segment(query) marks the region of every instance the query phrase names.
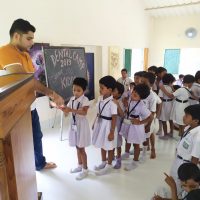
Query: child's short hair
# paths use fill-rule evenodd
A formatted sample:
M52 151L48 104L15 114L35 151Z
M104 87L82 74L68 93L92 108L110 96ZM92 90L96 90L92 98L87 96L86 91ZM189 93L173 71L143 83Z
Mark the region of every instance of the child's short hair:
M200 78L200 71L197 71L195 75L195 81L197 82Z
M80 86L83 90L84 91L85 91L88 84L87 80L81 77L78 77L74 79L73 84L74 85Z
M189 75L185 75L183 79L183 83L189 83L187 84L191 83L194 83L195 81L195 79L193 75L187 74Z
M182 87L179 85L173 85L173 87L175 91L180 88Z
M137 72L133 75L136 76L142 77L144 73L147 73L144 71L140 71L138 72Z
M181 74L179 75L179 79L184 78L184 76L185 75Z
M165 71L167 72L167 69L163 67L158 67L156 73L157 74L159 74Z
M107 87L108 88L112 89L113 90L114 89L116 84L116 80L111 76L107 75L109 76L105 76L103 77L99 80L99 84L101 84Z
M198 120L199 121L198 125L199 123L200 125L200 104L194 104L196 105L191 105L185 108L184 111L185 113L191 115L193 120Z
M115 87L120 95L122 95L124 92L124 85L118 82L117 81Z
M135 82L131 82L130 85L132 86L136 86Z
M123 72L123 71L127 73L127 69L125 68L124 68L120 71Z
M200 189L197 189L190 191L183 200L199 200L200 198Z
M148 72L151 71L155 72L156 74L157 70L157 66L151 66L148 68Z
M186 181L190 179L192 179L196 182L200 182L200 171L197 165L193 163L183 163L178 169L178 176L181 181Z
M162 79L163 84L166 84L167 85L174 82L175 80L175 78L172 74L168 73L164 75Z
M148 97L150 93L150 88L145 84L139 84L134 87L134 91L139 95L141 99L144 99Z
M149 72L145 72L144 74L143 72L143 77L147 79L148 79L149 82L152 86L155 82L155 79L156 77L153 73Z

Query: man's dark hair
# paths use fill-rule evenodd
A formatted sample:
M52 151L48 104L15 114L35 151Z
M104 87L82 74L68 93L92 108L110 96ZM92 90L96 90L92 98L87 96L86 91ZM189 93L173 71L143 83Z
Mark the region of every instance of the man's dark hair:
M114 89L116 84L116 80L111 76L107 75L109 76L106 76L102 77L99 81L99 83L105 86L109 89L109 88L113 90Z
M181 181L186 181L190 179L192 179L196 182L200 182L200 171L197 165L193 163L183 163L178 169L178 176Z
M134 87L134 91L139 95L141 99L145 99L149 96L150 92L150 88L145 84L139 84Z
M84 91L85 91L88 84L87 80L81 77L78 77L74 79L73 84L74 85L76 85L82 88L83 90Z
M147 79L152 86L155 82L155 79L156 77L153 73L149 72L145 72L143 75L143 77Z
M185 113L191 115L193 120L198 120L199 121L198 125L199 123L200 125L200 104L194 104L196 105L191 105L185 108L184 111Z
M189 75L185 75L183 79L183 83L189 83L187 84L191 83L194 83L195 81L195 79L193 75L187 74Z
M120 71L123 72L123 71L127 73L127 69L125 68L124 68Z
M11 38L12 38L12 37L15 32L19 33L24 34L28 33L30 31L34 33L36 31L35 27L28 22L28 21L22 19L18 19L14 21L10 29L9 33Z

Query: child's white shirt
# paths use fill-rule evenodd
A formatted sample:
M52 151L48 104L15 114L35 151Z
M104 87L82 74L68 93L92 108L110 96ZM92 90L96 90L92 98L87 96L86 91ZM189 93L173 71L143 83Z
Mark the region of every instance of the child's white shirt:
M200 159L200 126L198 126L189 131L189 133L184 137L180 140L177 146L177 155L181 156L184 160L188 160L191 161L191 158L194 157ZM187 126L185 130L189 129L188 128Z

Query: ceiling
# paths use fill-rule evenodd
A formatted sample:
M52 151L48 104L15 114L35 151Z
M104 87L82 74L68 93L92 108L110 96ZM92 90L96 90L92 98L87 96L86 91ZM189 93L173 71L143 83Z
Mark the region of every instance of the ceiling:
M200 0L143 0L145 9L151 16L156 17L161 17L176 16L191 15L200 14Z

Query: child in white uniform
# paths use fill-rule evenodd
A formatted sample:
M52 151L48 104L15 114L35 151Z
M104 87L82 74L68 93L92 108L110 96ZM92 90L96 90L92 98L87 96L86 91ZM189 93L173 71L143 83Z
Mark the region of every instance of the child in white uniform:
M150 139L151 141L151 154L150 158L154 159L156 157L155 148L155 144L154 129L156 125L156 113L157 109L160 110L162 101L161 100L158 96L152 89L152 87L155 81L155 75L149 72L147 72L143 74L142 81L145 84L150 88L150 92L149 96L145 99L143 101L147 108L152 114L152 116L154 116L153 120L148 123L145 127L146 131L146 140L143 144L143 150L141 160L144 161L146 160L146 153L148 148L149 142ZM158 104L158 108L157 106Z
M158 119L160 115L162 104L162 102L159 96L154 92L154 93L156 100L156 113L154 114L154 118L151 125L150 130L150 146L151 148L150 159L155 159L156 157L155 142L155 134L158 132L159 128L159 121Z
M163 67L158 67L156 73L157 77L156 80L157 90L156 94L160 93L159 92L159 90L163 90L163 85L162 80L163 76L167 73L167 69L166 69ZM162 123L159 119L159 129L157 133L157 135L160 135L162 132Z
M126 91L125 90L122 96L123 100L124 101L128 101L128 99L129 99L134 88L136 84L133 82L131 82L130 85L130 90Z
M96 175L102 175L106 174L110 172L112 168L113 153L114 148L116 148L117 144L117 132L115 129L116 125L117 113L117 105L113 102L113 98L112 93L116 83L115 79L111 76L105 76L99 80L100 92L101 96L97 104L98 113L94 124L92 140L93 145L98 148L101 148L102 163L100 165L96 166L95 165ZM108 163L106 163L106 155L108 152Z
M162 102L162 107L159 119L162 121L163 130L164 134L164 136L161 136L158 138L163 139L168 139L168 136L173 136L173 122L170 118L172 108L173 104L173 98L169 98L161 89L159 92L160 99L161 97L163 104ZM173 75L171 74L165 74L162 79L163 83L163 86L167 92L172 94L173 92L172 86L175 79ZM168 135L167 128L167 122L169 122L170 126L170 132Z
M195 104L197 105L192 105L185 108L185 114L183 118L184 124L188 125L187 126L183 135L179 142L178 142L176 150L176 157L172 165L171 171L171 175L174 179L176 183L178 193L181 191L180 182L178 178L177 171L179 167L182 163L189 162L191 162L197 165L199 161L200 157L200 114L199 116L200 110L200 105Z
M183 81L183 87L177 90L172 94L170 94L171 98L175 97L176 98L173 104L170 118L176 123L179 125L179 136L182 136L184 128L183 115L184 117L184 110L188 105L189 107L189 97L191 97L191 94L189 89L191 88L194 82L194 77L191 75L185 75Z
M162 80L163 76L167 73L167 69L163 67L158 67L157 70L156 74L157 76L156 82L158 90L157 93L158 95L159 90L162 89L163 85Z
M139 84L141 83L142 76L144 72L145 71L138 71L140 72L136 72L134 75L134 87ZM122 160L126 159L130 156L128 155L133 155L134 153L134 149L130 150L129 148L129 153L127 153L128 149L126 149L125 153L121 155ZM125 107L128 107L128 102L131 98L131 96L133 89L131 92L130 90L127 96L127 98L124 98L123 102Z
M124 115L125 108L122 101L122 95L124 92L124 87L121 83L117 82L116 83L115 89L114 89L112 94L114 99L112 100L116 103L117 107L118 114L116 123L117 133L118 133L117 140L117 151L116 162L114 166L114 169L120 169L121 167L121 152L122 140L122 136L119 134L121 127Z
M191 90L193 94L197 99L195 99L191 97L190 98L190 105L199 104L200 102L200 71L197 71L195 75L195 82L192 86Z
M148 123L148 121L152 120L152 116L150 112L141 100L146 98L149 94L150 90L148 86L144 84L138 84L140 85L136 85L131 95L131 100L129 100L129 103L128 108L126 113L126 117L123 122L120 132L120 133L126 140L127 141L126 146L126 152L129 156L129 152L131 144L133 144L134 148L134 157L132 162L127 165L124 169L126 170L130 170L135 169L138 165L140 150L140 144L142 144L145 140L146 139L145 135L145 131L144 124Z
M153 73L156 77L157 70L157 66L151 66L148 68L148 72ZM156 79L152 87L152 89L155 93L156 92L158 91L156 83Z
M91 138L89 125L88 121L86 117L89 106L89 102L88 98L84 96L84 93L86 89L87 85L87 81L83 78L75 78L73 82L73 92L74 96L70 98L69 103L68 101L67 107L61 108L65 113L67 113L71 112L71 124L69 132L69 145L75 147L76 147L77 151L78 163L78 167L74 169L71 170L71 173L75 173L80 172L76 178L78 180L85 178L88 174L87 159L87 155L85 151L85 147L89 146L91 143Z
M144 73L144 71L138 71L140 72L136 72L134 75L134 81L135 85L137 85L141 83L141 80Z

